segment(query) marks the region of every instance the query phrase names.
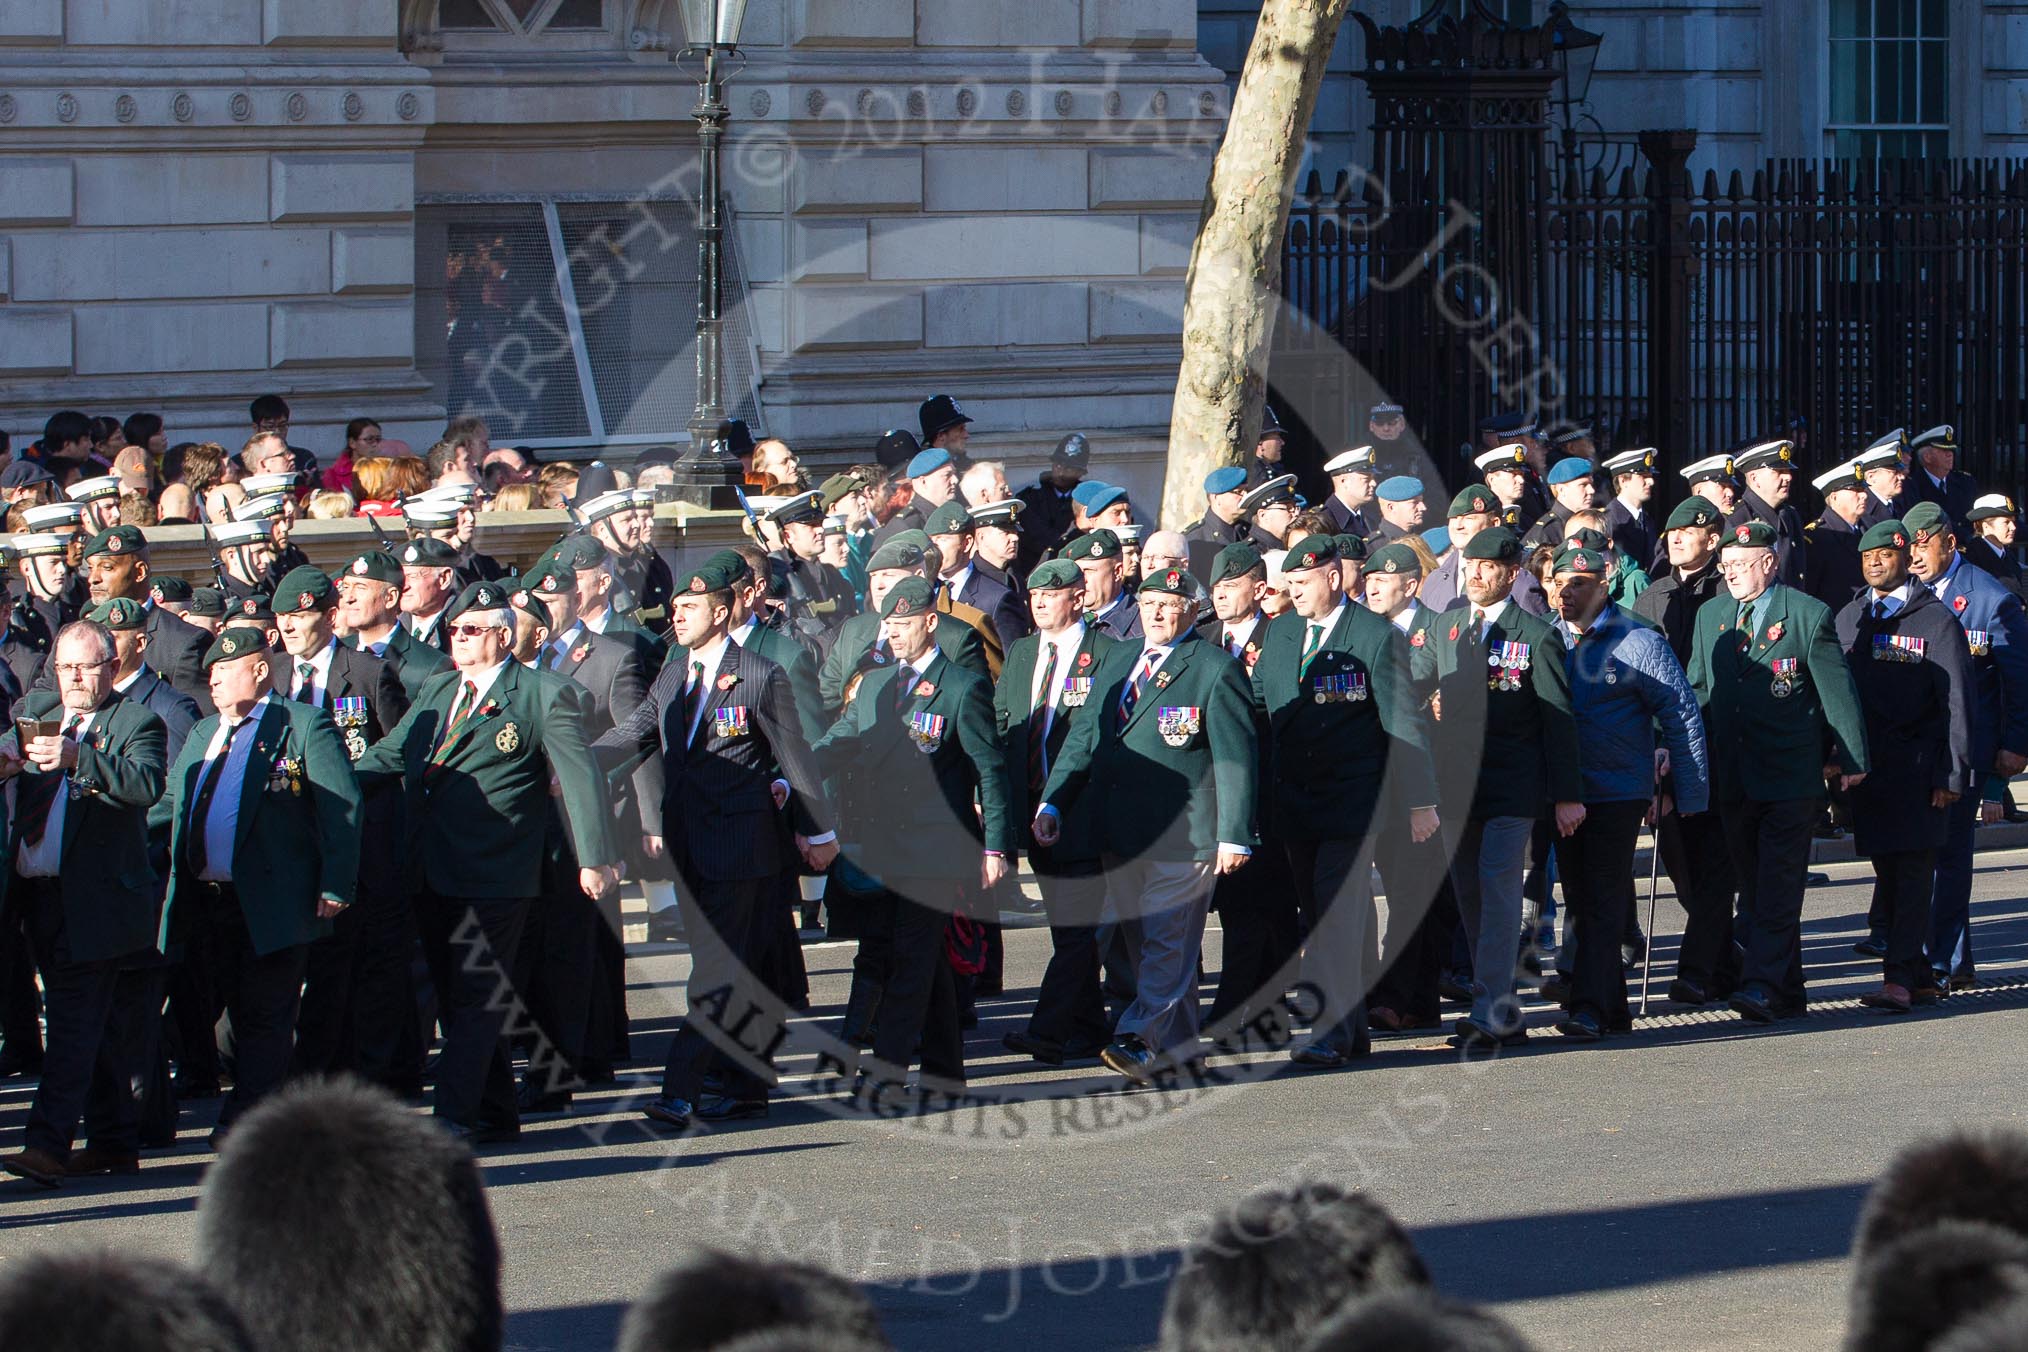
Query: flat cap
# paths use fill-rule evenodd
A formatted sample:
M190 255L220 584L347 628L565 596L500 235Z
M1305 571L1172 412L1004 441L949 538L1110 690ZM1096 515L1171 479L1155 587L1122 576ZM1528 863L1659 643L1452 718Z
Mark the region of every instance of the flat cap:
M203 667L207 671L220 663L268 653L268 647L264 631L258 627L236 624L230 624L223 628L208 648L203 659Z
M318 568L305 565L290 570L278 583L273 603L276 615L327 609L335 605L337 598L330 578Z
M53 476L41 465L25 459L15 459L0 471L0 489L20 489L54 481Z

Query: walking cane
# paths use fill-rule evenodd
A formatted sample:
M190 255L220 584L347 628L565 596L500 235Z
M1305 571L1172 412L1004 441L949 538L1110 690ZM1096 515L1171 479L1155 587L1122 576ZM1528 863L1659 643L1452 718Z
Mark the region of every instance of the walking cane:
M1657 906L1659 863L1659 800L1656 801L1657 812L1655 824L1651 828L1651 859L1646 924L1646 942L1643 966L1643 978L1639 1014L1644 1017L1647 1012L1650 995L1652 965L1655 945L1655 919Z

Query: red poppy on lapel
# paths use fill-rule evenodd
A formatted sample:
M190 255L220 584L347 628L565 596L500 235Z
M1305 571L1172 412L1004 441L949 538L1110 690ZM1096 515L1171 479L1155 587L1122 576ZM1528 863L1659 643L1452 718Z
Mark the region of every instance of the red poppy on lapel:
M1784 632L1784 625L1778 622L1768 628L1766 638L1770 643L1778 641Z
M570 655L570 660L574 662L583 662L589 654L590 651L589 644L579 646L572 651Z
M917 698L927 698L933 695L936 687L926 680L919 683L915 689L914 694Z
M729 691L737 684L740 678L734 673L727 673L718 677L716 685L720 691Z
M1450 641L1456 641L1460 633L1460 628L1456 623L1450 628L1448 637Z
M1412 647L1420 648L1425 646L1426 631L1418 631L1411 636L1410 642Z
M1089 652L1079 654L1076 665L1079 670L1088 669L1092 664L1093 658Z
M1953 598L1952 604L1954 611L1961 614L1966 610L1968 603L1968 599L1962 595Z

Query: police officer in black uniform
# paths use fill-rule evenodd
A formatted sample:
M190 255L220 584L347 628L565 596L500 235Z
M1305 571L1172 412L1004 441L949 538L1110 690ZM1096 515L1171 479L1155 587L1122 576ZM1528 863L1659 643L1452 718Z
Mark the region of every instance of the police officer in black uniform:
M1031 571L1043 559L1052 557L1070 537L1076 519L1071 494L1088 474L1091 448L1085 435L1073 432L1062 438L1053 450L1048 467L1035 483L1021 490L1016 496L1022 504L1021 523L1022 546L1017 565L1024 574Z

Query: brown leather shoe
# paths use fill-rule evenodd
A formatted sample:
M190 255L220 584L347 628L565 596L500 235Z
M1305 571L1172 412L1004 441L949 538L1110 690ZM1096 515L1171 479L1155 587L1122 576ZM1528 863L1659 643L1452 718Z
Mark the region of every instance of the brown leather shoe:
M17 1176L29 1179L46 1188L54 1189L62 1186L66 1171L65 1164L46 1152L33 1148L27 1148L15 1154L0 1157L0 1169Z
M66 1173L71 1176L109 1175L132 1175L140 1173L138 1154L87 1147L73 1153L65 1167Z
M1403 1021L1400 1015L1390 1007L1378 1005L1369 1006L1368 1016L1369 1024L1374 1029L1391 1032L1400 1032L1403 1027Z
M1881 990L1861 996L1859 1002L1862 1006L1890 1014L1905 1014L1911 1011L1912 999L1909 989L1894 983L1883 983Z

